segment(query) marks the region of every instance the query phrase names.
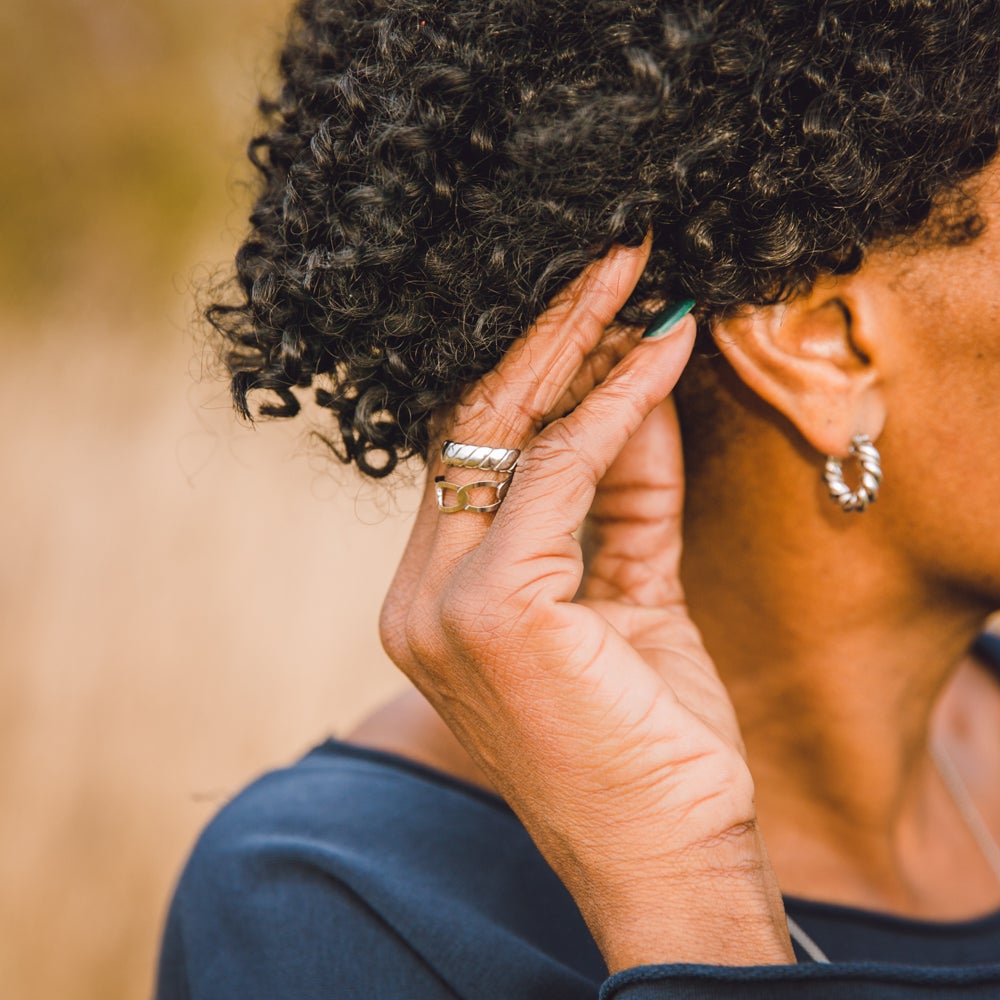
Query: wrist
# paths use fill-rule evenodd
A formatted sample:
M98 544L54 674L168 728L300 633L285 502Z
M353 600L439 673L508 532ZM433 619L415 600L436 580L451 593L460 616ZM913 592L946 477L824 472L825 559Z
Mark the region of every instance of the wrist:
M788 933L780 890L755 823L747 823L711 841L688 847L633 877L618 880L614 887L578 902L611 973L636 966L653 964L758 965L794 964L795 959Z

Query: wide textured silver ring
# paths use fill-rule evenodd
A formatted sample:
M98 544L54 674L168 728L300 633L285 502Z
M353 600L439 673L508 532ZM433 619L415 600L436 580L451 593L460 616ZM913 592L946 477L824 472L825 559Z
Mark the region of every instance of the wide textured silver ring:
M450 441L446 441L442 447L441 457L445 466L468 468L501 473L513 473L520 454L520 450L499 448Z

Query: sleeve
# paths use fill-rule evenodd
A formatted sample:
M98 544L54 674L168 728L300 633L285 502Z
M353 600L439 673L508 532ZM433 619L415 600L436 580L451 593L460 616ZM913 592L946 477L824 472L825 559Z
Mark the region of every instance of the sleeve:
M957 968L921 967L867 963L808 964L743 968L688 965L648 966L625 970L609 978L600 989L600 1000L986 1000L1000 996L1000 966Z
M286 857L271 857L265 843L248 850L219 849L204 840L195 850L179 882L167 918L156 981L155 1000L329 1000L334 997L417 997L429 1000L454 1000L455 994L418 955L360 899L332 876Z

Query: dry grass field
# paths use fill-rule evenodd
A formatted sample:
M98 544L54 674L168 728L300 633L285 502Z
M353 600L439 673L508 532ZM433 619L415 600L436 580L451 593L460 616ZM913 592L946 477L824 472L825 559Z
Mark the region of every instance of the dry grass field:
M374 636L378 602L405 536L413 492L365 487L328 461L302 425L238 426L193 323L192 289L230 256L242 228L246 201L241 148L252 127L252 106L285 12L282 0L70 0L13 0L0 8L0 92L6 118L0 160L0 459L0 995L7 1000L110 1000L149 997L159 929L173 880L198 829L224 799L259 771L291 759L331 732L339 732L400 684Z
M408 496L365 498L356 485L335 482L324 462L307 460L307 446L288 433L233 431L224 405L199 403L188 383L189 356L181 347L161 354L102 341L100 332L81 330L87 352L32 353L4 369L0 423L5 482L0 585L4 668L0 678L0 845L0 996L19 999L146 997L160 920L173 878L194 835L217 805L259 770L287 761L330 732L337 732L398 683L375 640L375 614L407 519L383 512Z

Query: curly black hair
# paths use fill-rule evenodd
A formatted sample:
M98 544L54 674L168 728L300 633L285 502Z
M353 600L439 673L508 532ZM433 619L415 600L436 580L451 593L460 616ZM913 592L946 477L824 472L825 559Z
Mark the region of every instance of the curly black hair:
M269 390L261 414L292 417L301 407L294 390L317 382L316 399L336 416L335 451L371 476L386 476L402 458L427 452L429 417L490 368L557 290L614 243L636 245L653 230L652 258L621 320L647 323L644 302L693 297L703 324L741 305L778 302L826 273L851 272L874 243L915 233L942 198L984 167L997 150L1000 127L1000 0L367 0L300 0L280 60L281 96L261 104L267 125L249 149L263 180L247 239L238 252L235 294L208 308L208 319L223 336L236 407L249 417L248 393ZM963 211L948 239L974 235L978 218Z

